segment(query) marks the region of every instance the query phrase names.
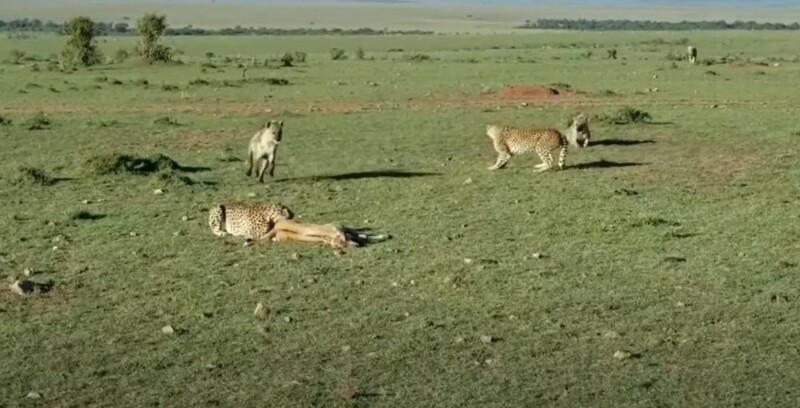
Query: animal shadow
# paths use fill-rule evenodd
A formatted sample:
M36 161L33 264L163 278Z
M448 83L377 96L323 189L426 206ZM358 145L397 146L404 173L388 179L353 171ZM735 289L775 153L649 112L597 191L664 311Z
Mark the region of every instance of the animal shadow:
M196 166L185 166L179 165L177 169L177 170L188 173L193 173L210 171L211 169L210 167Z
M336 181L365 179L376 178L407 178L433 176L441 175L440 173L422 172L412 172L396 170L378 170L374 171L370 171L346 173L332 175L310 176L308 177L283 179L279 181L300 180L332 180Z
M575 169L582 169L605 168L616 168L638 166L646 165L649 163L625 162L619 162L609 161L602 159L597 161L577 164L569 167Z
M652 144L656 142L652 140L637 140L615 139L602 139L590 143L590 147L593 146L629 146L643 144Z

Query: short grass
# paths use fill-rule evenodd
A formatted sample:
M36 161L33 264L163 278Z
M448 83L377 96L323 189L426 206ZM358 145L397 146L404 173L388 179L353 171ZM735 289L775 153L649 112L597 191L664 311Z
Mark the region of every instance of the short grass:
M166 39L182 52L183 65L148 66L132 61L68 73L46 70L46 62L0 65L0 226L0 271L11 278L33 267L33 281L53 284L51 291L22 298L0 287L0 406L352 406L375 407L466 406L797 406L798 398L798 227L800 183L797 113L800 67L792 33L545 33L499 36L241 38ZM309 222L336 222L392 234L394 239L336 256L327 248L299 245L242 246L240 240L213 237L206 224L206 209L228 200L281 201ZM651 114L651 123L592 122L593 145L569 151L566 171L533 175L534 156L514 157L505 170L488 172L496 157L484 132L486 123L561 126L575 112L606 116L627 105ZM274 180L265 186L245 177L244 156L248 137L268 118L287 122ZM500 97L507 85L567 83L580 94L547 100L511 100ZM295 50L308 52L308 61L291 68L249 68L244 82L236 61L262 60ZM62 39L43 37L29 40L0 40L0 57L17 48L44 58L58 50ZM737 57L737 62L695 67L666 57L685 52L684 36L699 47L701 58ZM132 40L109 38L100 45L108 55ZM271 310L266 321L256 320L251 312L260 301ZM349 60L329 61L332 46L348 50ZM374 60L356 61L351 54L359 46ZM289 85L268 85L257 78L286 78ZM413 63L404 55L427 54L432 60ZM620 60L605 59L609 48L617 48Z

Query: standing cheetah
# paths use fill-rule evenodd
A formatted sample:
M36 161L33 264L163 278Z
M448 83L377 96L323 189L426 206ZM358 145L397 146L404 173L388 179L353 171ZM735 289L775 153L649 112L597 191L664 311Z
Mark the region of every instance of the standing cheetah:
M558 163L558 168L563 169L569 144L578 145L577 137L579 132L585 137L581 142L584 146L588 145L588 118L584 115L579 115L572 122L566 134L554 128L529 128L525 129L496 125L487 125L486 129L487 135L493 142L494 147L498 155L496 162L489 170L496 170L505 166L512 156L532 151L536 152L542 162L535 166L537 172L542 172L551 169L553 165L552 151L560 148Z

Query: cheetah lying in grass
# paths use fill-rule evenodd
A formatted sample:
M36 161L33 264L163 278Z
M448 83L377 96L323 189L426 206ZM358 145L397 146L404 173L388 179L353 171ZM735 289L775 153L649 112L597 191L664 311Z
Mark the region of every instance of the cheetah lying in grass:
M288 208L280 204L248 204L237 202L217 205L209 211L209 225L213 233L218 236L242 236L249 240L258 240L266 242L285 242L290 241L320 243L330 246L338 250L343 250L351 246L362 246L369 242L379 241L391 238L386 234L371 236L362 231L331 224L321 224L303 223L292 220L293 214Z

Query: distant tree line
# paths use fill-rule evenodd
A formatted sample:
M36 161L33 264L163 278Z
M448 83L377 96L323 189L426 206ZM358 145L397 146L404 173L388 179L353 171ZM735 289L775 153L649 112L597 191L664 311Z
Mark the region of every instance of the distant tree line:
M796 22L791 24L777 23L761 23L753 21L741 21L727 22L723 20L713 21L691 21L671 22L644 20L598 20L576 19L539 19L535 21L526 20L519 28L597 31L613 31L617 30L636 31L674 31L697 30L800 30L800 23Z
M427 35L434 34L433 31L413 30L397 30L362 28L353 29L327 28L297 28L289 29L258 27L247 27L237 26L232 28L212 29L198 28L190 25L185 27L167 27L163 34L168 36L231 35ZM45 22L41 20L25 18L7 21L0 20L0 32L35 32L65 34L67 24L50 21ZM107 22L94 22L94 36L125 35L136 35L136 29L125 22L112 23Z

